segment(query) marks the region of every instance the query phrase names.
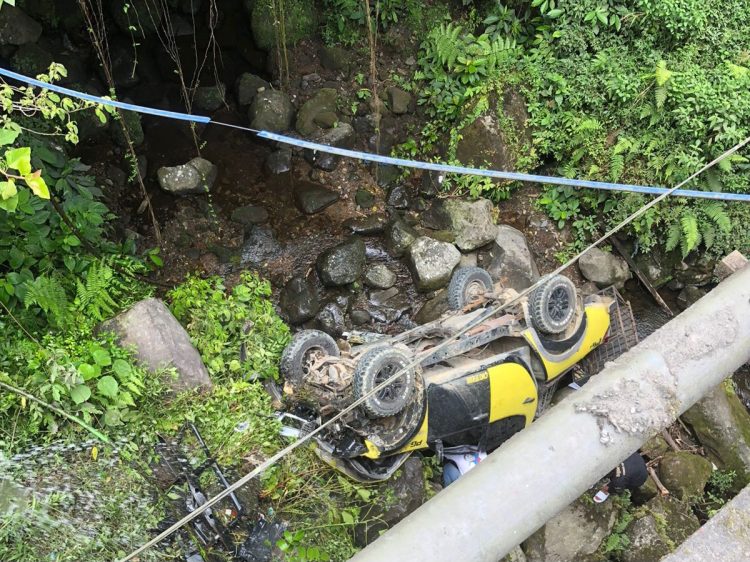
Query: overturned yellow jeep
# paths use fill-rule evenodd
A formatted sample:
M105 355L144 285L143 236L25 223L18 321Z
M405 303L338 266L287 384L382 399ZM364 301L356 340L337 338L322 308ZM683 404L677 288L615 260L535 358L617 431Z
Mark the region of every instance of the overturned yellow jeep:
M519 296L514 290L497 287L484 269L472 267L456 270L447 289L451 311L435 321L393 336L374 334L353 335L338 343L323 331L305 330L298 332L283 352L280 370L285 379L285 396L292 405L289 417L300 421L303 432L315 428L370 392L399 371L405 370L394 382L369 396L357 407L316 436L317 452L324 460L358 481L384 480L392 475L413 451L428 449L440 453L453 447L473 445L489 452L532 422L547 407L558 384L565 374L577 369L579 377L596 373L607 360L635 344L637 338L630 308L613 288L581 299L572 282L564 276L555 276L498 315L487 315L487 307L509 303ZM406 368L418 359L416 367Z

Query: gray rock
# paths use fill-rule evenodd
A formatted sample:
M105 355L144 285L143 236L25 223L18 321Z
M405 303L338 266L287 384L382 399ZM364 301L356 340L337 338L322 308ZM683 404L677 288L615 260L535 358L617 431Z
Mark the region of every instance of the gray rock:
M344 314L337 304L333 303L327 303L315 318L320 329L335 338L340 337L346 329Z
M207 193L211 188L217 176L217 167L210 162L202 158L198 157L193 159L185 164L173 167L162 167L157 171L157 175L160 187L164 190L178 195L199 194Z
M271 86L268 82L253 74L249 73L243 73L237 80L235 88L239 106L247 106L251 104L259 92L271 90Z
M331 111L325 111L327 112L322 112L315 116L314 120L315 124L316 124L324 129L334 128L339 121L339 117L335 112Z
M389 224L385 230L386 243L391 254L395 257L400 257L404 255L419 235L413 228L409 226L401 219L396 219Z
M386 200L386 204L391 207L398 209L403 209L407 208L409 201L407 189L404 185L395 185L390 189Z
M735 250L720 260L716 265L714 269L714 276L720 281L722 281L738 270L743 268L747 265L748 260L742 253L737 250Z
M396 274L389 269L385 264L375 264L366 269L364 281L367 286L378 289L390 289L396 282L397 278Z
M690 286L686 287L678 294L677 301L678 306L684 311L706 295L706 291L697 287Z
M382 532L396 524L420 506L426 500L422 462L418 457L408 458L395 477L388 480L378 486L378 497L383 499L376 502L369 502L362 506L358 523L354 529L354 540L359 547L363 547L379 537Z
M460 261L460 253L453 244L438 241L428 237L423 236L416 239L409 249L409 265L418 291L428 291L440 288L446 285L449 281L453 271Z
M304 213L310 215L320 212L336 202L340 197L339 193L328 189L320 185L307 182L297 184L294 194L298 206Z
M358 189L355 195L355 203L359 206L365 209L369 209L375 205L375 198L373 194L368 191L364 189Z
M586 560L597 551L614 526L617 516L617 508L612 501L597 504L582 499L578 499L549 521L522 544L528 562L569 562Z
M429 170L423 173L421 182L420 184L419 193L426 198L434 198L440 191L444 176L442 172Z
M520 546L517 546L498 562L527 562L527 558Z
M250 126L255 129L271 131L272 132L280 132L288 130L291 126L294 116L294 109L290 97L284 92L273 90L258 92L250 106L249 111Z
M683 414L682 419L690 425L712 461L722 469L735 472L736 476L733 483L733 489L736 493L750 482L750 415L735 392L730 380L718 386Z
M466 254L462 254L459 264L459 267L476 267L478 262L477 255L476 253L470 253Z
M337 91L332 88L322 88L315 93L308 101L304 103L297 114L296 125L296 129L302 136L310 136L319 131L320 127L315 123L315 119L320 113L336 112L338 95Z
M461 251L469 251L474 250L491 242L496 236L496 229L492 217L492 203L484 198L473 202L455 199L446 201L444 205L445 210L450 218L452 229L455 233L455 243Z
M451 217L450 216L444 207L444 200L434 200L428 209L420 215L420 222L427 228L438 231L450 229L452 225Z
M262 224L268 221L269 215L266 209L260 206L250 205L237 208L232 212L231 217L232 221L236 222L243 225L251 225Z
M393 298L400 293L397 287L392 287L385 290L376 291L372 291L368 300L372 304L376 306L384 306Z
M314 289L303 276L290 279L281 292L279 304L283 315L287 318L290 323L296 325L300 324L315 317L319 309L319 303L318 298Z
M631 273L625 260L616 256L611 253L603 251L598 248L593 248L580 258L578 265L584 278L597 284L600 288L604 288L613 285L618 288L622 288L627 280L631 278Z
M366 310L353 310L350 315L353 324L358 325L364 325L370 323L372 319L371 314Z
M371 317L378 322L389 324L399 321L411 310L412 306L411 301L406 294L400 293L394 286L389 290L371 292L370 301L376 306L370 310Z
M347 219L343 224L344 227L349 229L354 234L370 235L382 233L387 223L385 216L376 214L368 215L369 216Z
M282 251L282 245L277 241L273 232L270 228L263 226L253 226L247 233L243 242L240 256L241 264L244 265L250 264L261 265L270 260L278 257Z
M315 135L314 140L318 143L341 148L350 148L353 146L356 136L353 127L347 123L338 123L337 126Z
M350 64L351 54L348 50L341 47L333 47L323 46L319 51L319 56L321 64L325 69L337 71L341 70L346 71L349 69Z
M344 242L329 249L320 254L316 262L316 269L323 284L327 286L340 286L349 284L358 280L362 274L365 266L365 245L361 238L354 236Z
M495 281L501 282L504 287L511 288L519 291L530 286L539 279L539 272L537 266L523 234L516 229L507 225L497 225L494 243L486 256L484 267Z
M14 45L19 46L34 43L38 40L42 32L42 26L35 20L30 17L22 10L15 6L5 3L0 10L0 45Z
M193 100L195 106L199 109L207 111L215 111L225 104L226 89L223 83L219 83L212 86L202 86L195 89Z
M328 172L335 170L339 162L339 157L330 153L319 151L305 150L305 159L316 168Z
M659 478L667 489L678 498L686 501L695 500L703 496L704 489L712 472L712 463L704 457L685 451L667 452L661 460L659 466Z
M266 158L265 167L268 172L272 174L277 175L289 172L292 168L292 154L290 150L286 149L280 149L273 152Z
M403 172L401 168L392 165L376 163L373 166L373 175L376 176L378 185L385 189L392 187L400 180Z
M210 389L213 385L199 354L193 346L187 333L160 299L150 298L137 303L127 311L102 325L102 330L114 332L117 336L119 345L134 349L137 360L152 374L161 374L165 368L174 368L177 374L176 378L168 375L163 378L166 385L175 393L193 389Z
M713 258L702 252L696 256L691 256L686 260L675 267L674 275L676 280L687 286L703 286L709 284L713 279L714 270L716 266L716 262Z
M433 298L424 303L413 319L419 324L425 324L437 319L450 309L447 296L447 291L444 289L440 289Z
M629 546L621 553L621 561L626 562L657 562L672 550L674 546L681 543L700 527L700 523L687 505L675 500L668 499L657 496L645 504L645 515L632 522L627 528L625 534L629 541Z
M387 89L388 103L390 110L397 115L409 112L412 101L412 95L399 88L394 86Z

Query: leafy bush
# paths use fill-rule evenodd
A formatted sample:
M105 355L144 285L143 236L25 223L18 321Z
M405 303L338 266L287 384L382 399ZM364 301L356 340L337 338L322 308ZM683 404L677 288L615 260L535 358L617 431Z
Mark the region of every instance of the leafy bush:
M258 278L253 272L243 272L239 282L228 295L223 280L217 276L207 279L191 277L169 293L172 312L185 326L194 344L201 354L211 374L220 377L241 374L246 377L277 378L280 354L289 339L289 330L276 313L270 299L271 291L269 283Z
M323 36L328 44L337 44L352 45L365 37L367 20L366 8L363 0L324 0L323 7L324 17ZM384 30L402 20L418 8L420 4L415 0L371 0L370 5L370 12L371 22L377 21L379 28Z

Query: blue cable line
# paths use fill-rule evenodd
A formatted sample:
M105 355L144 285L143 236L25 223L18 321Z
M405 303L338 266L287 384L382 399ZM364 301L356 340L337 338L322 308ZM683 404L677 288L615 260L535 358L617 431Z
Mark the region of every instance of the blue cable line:
M0 67L0 75L25 83L80 99L131 111L179 120L206 124L212 122L217 125L228 126L257 134L259 137L297 147L362 160L404 167L467 175L474 175L499 179L621 192L631 192L650 195L661 195L671 190L661 187L636 185L584 180L484 169L410 160L340 148L295 138L267 131L259 131L251 128L212 121L210 117L163 110L116 101L80 92L34 79ZM674 196L714 200L750 202L750 194L719 192L681 189L673 192Z

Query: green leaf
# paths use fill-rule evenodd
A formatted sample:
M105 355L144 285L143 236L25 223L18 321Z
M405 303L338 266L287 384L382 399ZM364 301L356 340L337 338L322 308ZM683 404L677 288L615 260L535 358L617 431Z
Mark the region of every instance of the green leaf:
M30 147L22 147L7 151L5 154L6 162L9 168L17 170L20 174L25 176L31 173L31 164L30 160L31 156L31 151Z
M37 174L33 174L27 175L24 178L28 186L34 194L43 199L50 199L50 193L45 181L41 176L39 171Z
M116 426L121 424L121 419L120 412L116 409L109 409L105 412L104 419L104 423L109 426Z
M345 524L353 525L355 522L355 520L352 514L348 511L342 511L341 513L342 519Z
M116 359L113 364L112 367L113 372L122 380L128 379L132 372L131 366L128 363L128 362L122 359Z
M19 199L17 194L16 196L4 200L0 199L0 209L4 209L6 211L11 213L15 211L17 207Z
M20 131L8 128L2 128L0 131L0 146L8 145L13 143L19 135Z
M100 378L97 383L97 388L100 394L107 397L111 398L115 398L118 392L119 386L115 378L109 375Z
M91 394L89 387L84 384L82 384L75 387L71 390L70 395L75 404L81 404L86 401L90 398Z
M11 181L6 181L0 182L0 199L4 200L9 199L16 196L17 192L17 189L14 181L10 180Z
M111 356L106 350L102 349L96 349L92 354L93 357L96 364L102 366L102 367L111 365L112 363Z
M86 363L82 363L84 364L79 365L78 370L84 380L90 380L97 377L101 374L101 369L98 365L94 365Z
M552 19L556 19L557 18L561 15L563 14L563 10L558 8L556 9L551 10L546 14L548 18Z

